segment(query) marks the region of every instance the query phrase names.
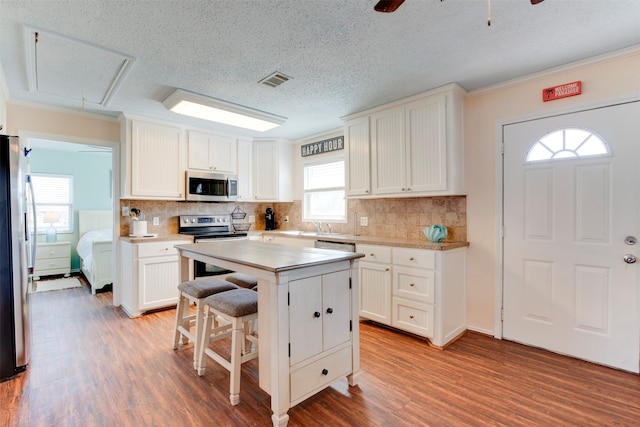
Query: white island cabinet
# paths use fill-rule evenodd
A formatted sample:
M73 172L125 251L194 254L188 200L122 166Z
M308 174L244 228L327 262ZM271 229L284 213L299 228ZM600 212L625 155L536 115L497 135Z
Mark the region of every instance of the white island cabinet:
M271 396L272 422L275 427L286 426L289 418L287 413L290 408L325 388L345 375L350 386L356 386L359 374L359 325L357 320L358 300L358 259L363 255L351 252L332 251L255 241L231 241L208 242L177 246L182 256L181 267L182 279L187 279L190 259L211 263L222 267L252 275L258 278L259 369L259 386Z
M180 282L179 257L175 245L191 243L191 240L150 241L136 244L124 239L121 242L122 288L122 307L129 317L137 317L149 310L167 307L177 304L178 296L177 286Z

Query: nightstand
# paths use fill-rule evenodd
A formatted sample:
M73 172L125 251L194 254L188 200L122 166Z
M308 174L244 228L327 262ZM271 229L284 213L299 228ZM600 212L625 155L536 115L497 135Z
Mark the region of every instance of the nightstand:
M33 277L34 280L39 280L41 276L57 275L62 274L67 278L70 274L70 242L58 242L54 243L37 243L36 248L36 252L35 267Z

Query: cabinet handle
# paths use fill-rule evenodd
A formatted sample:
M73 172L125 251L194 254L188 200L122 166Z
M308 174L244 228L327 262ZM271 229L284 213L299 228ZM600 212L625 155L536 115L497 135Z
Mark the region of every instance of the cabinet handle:
M390 269L389 268L385 268L385 271L390 271Z
M409 317L410 319L414 319L414 315L410 315Z
M325 367L322 371L322 375L324 376L328 375L328 371Z
M414 257L410 257L409 260L412 261L414 260Z
M332 310L334 309L330 307L329 308L328 307L326 311L328 314L332 314L334 310Z
M408 286L413 287L416 285L414 283L409 283L411 284Z
M315 318L319 318L321 315L321 313L317 311L315 313L314 311L314 316Z
M373 257L376 255L373 253L371 253L370 256Z

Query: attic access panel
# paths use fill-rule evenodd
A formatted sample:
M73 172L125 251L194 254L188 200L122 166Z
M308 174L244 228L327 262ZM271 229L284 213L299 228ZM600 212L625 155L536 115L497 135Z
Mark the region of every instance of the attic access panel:
M133 58L118 52L113 51L59 35L33 29L30 33L33 63L32 78L30 82L32 91L77 101L83 105L89 103L106 106L124 80L133 64Z

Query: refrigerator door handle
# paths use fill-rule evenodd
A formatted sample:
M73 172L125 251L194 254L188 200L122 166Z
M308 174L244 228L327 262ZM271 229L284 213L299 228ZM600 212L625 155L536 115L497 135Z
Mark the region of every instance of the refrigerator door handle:
M36 206L33 186L30 175L27 175L26 178L27 185L30 196L33 225L33 240L30 245L31 253L30 261L30 265L28 265L28 273L33 275L36 255L36 243L37 229ZM25 222L25 228L27 236L25 240L29 241L28 222ZM25 215L26 218L26 212Z

